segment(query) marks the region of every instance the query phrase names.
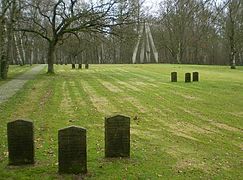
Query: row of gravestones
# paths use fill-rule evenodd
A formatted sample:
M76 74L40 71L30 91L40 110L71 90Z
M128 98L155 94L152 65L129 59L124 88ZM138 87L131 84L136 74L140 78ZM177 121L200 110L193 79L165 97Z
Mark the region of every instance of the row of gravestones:
M82 64L78 64L78 69L82 69L83 68ZM89 64L85 64L84 67L85 69L89 69ZM72 64L72 69L75 69L76 68L76 64Z
M192 75L193 73L192 80L194 82L198 82L199 80L199 73L197 72L193 72ZM177 72L172 72L171 75L171 82L177 82ZM186 73L185 74L185 82L187 83L191 82L191 73Z
M58 133L58 172L62 174L83 174L87 173L87 148L86 133L86 129L74 126L72 126L67 128L59 130ZM14 165L16 166L30 164L35 164L34 155L34 136L33 123L29 121L21 120L16 120L7 124L7 129L9 160L9 165ZM105 118L105 158L130 157L130 118L120 115L118 115L113 117Z

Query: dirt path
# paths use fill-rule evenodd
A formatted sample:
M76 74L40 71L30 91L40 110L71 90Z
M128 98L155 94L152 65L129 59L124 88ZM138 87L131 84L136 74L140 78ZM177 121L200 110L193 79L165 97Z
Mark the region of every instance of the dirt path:
M23 87L25 83L34 78L45 66L46 65L38 65L30 70L19 76L18 76L12 80L0 86L0 104L6 101L11 97L17 93L17 91L18 91Z

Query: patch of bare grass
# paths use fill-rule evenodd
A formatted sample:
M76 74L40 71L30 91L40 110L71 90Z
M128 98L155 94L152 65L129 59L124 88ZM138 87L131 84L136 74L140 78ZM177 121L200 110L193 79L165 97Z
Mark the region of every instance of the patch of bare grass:
M176 168L174 169L180 173L184 172L185 171L196 169L198 169L206 173L210 172L210 166L208 166L208 164L204 161L199 161L198 159L192 158L187 158L180 160L176 163L175 167Z
M126 96L122 98L126 101L127 101L137 108L141 113L148 113L148 108L143 106L140 102L138 102L140 101L135 98L130 96Z
M165 121L164 124L167 128L168 126L168 131L169 131L175 135L177 136L184 137L184 138L196 141L201 141L199 140L192 135L197 134L211 134L213 133L209 127L199 127L190 123L185 122L181 121L171 122Z
M15 112L11 115L11 119L27 118L28 120L28 116L30 113L35 111L34 107L36 107L32 104L37 104L39 103L41 105L44 102L39 100L42 99L46 99L46 94L45 92L43 95L43 91L41 88L44 86L45 82L44 80L41 80L37 83L39 84L35 84L31 89L29 89L28 95L25 100L20 104L22 105L18 105L18 107ZM48 92L47 92L48 95L50 93ZM42 106L38 106L40 107Z
M235 132L243 132L243 131L235 127L233 127L223 123L213 122L210 123L218 128L230 131Z
M138 91L138 92L142 90L138 88L137 87L123 81L117 80L117 84L118 82L122 87L130 89L134 91Z
M73 107L72 106L72 102L69 91L67 87L67 83L65 80L62 85L62 90L63 98L61 102L60 107L62 110L62 112L64 112L68 115L72 117L73 117L74 111Z
M187 113L200 119L207 121L210 120L208 118L204 116L199 112L191 108L190 109L182 107L180 107L178 106L177 108L185 112L186 113Z
M120 88L116 86L111 83L106 81L101 81L100 79L100 82L104 87L110 91L115 93L119 93L123 92Z
M97 111L106 115L110 115L118 112L115 106L105 97L98 95L96 92L87 82L83 81L82 82L82 83L84 90L88 95L89 96L91 101L93 105L96 109Z
M190 95L177 92L173 91L170 91L174 94L180 96L188 100L198 100L196 101L201 100L200 98Z
M243 112L230 112L228 113L236 117L243 118Z

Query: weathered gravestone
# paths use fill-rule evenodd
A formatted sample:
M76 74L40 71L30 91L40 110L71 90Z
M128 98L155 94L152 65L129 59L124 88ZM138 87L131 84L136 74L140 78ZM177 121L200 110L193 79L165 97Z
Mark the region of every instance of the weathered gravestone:
M185 81L186 83L191 82L191 73L186 73L185 76Z
M86 129L78 127L74 126L59 130L58 135L58 157L59 169L59 173L64 174L83 174L87 173L87 158Z
M177 82L177 72L172 72L171 75L171 82Z
M105 119L105 157L130 157L130 118L125 116L117 115L117 116L106 118Z
M72 69L75 69L76 67L76 65L74 64L72 64Z
M28 121L22 120L15 120L17 121L9 122L7 125L8 148L9 156L9 165L21 165L34 164L34 142L33 123Z
M198 82L199 80L199 73L197 72L193 72L193 80L194 82Z

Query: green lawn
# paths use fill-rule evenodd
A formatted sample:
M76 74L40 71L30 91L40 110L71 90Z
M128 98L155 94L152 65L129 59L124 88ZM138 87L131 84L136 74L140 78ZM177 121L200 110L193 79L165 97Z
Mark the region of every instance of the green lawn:
M162 65L91 65L91 70L71 70L71 66L55 66L57 74L53 76L46 75L45 72L25 85L23 90L4 104L0 105L0 179L70 179L79 177L70 175L62 176L57 174L57 133L59 129L72 125L80 126L87 129L88 159L88 172L86 179L229 179L241 179L243 175L243 67L233 70L225 66ZM34 123L35 133L36 165L24 167L8 167L6 127L7 122L18 118L31 119ZM131 159L104 159L104 117L114 114L123 114L131 117ZM200 83L184 83L184 72L200 71ZM171 71L177 71L179 76L179 83L170 83L170 75Z
M8 79L4 81L0 79L0 85L1 85L7 82L17 76L29 70L35 66L24 65L26 66L12 65L10 65L9 68Z

